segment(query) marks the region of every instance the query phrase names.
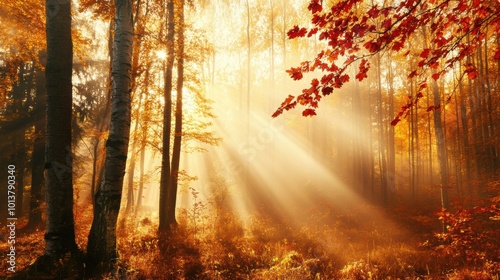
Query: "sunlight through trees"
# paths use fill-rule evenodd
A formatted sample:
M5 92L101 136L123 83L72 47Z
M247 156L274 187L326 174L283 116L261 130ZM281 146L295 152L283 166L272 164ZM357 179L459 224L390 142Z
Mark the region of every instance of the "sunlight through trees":
M500 274L500 179L498 175L498 130L500 93L500 4L496 1L435 0L373 1L351 0L268 0L212 1L178 0L54 1L6 1L0 7L0 119L2 177L0 203L0 250L4 252L0 268L0 279L431 279L497 279Z

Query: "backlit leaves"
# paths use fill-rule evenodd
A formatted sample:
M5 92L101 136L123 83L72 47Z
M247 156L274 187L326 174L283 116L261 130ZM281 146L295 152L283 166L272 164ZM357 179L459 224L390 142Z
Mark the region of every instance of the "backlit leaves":
M300 28L297 26L293 26L295 27L290 30L289 30L287 34L290 39L296 38L299 37L304 37L306 35L307 31L307 29L305 28Z
M314 14L322 11L322 5L320 4L316 1L311 1L311 2L308 7L308 8L311 12L312 13Z
M313 116L317 114L316 113L315 110L311 109L305 109L302 114L305 117L309 116Z
M292 79L299 80L303 78L303 74L319 70L324 72L318 84L306 90L294 100L301 100L300 104L309 108L316 108L319 99L302 95L325 96L331 94L334 88L340 88L350 80L347 69L351 66L359 64L359 70L354 75L356 80L361 81L368 77L369 64L368 59L377 53L386 51L399 52L404 56L414 53L418 56L417 67L411 70L407 78L419 78L422 82L429 77L435 80L442 78L446 72L477 49L486 36L486 28L500 34L500 2L496 1L403 0L390 4L386 3L370 5L361 0L339 0L327 7L326 1L311 0L308 6L311 16L311 28L295 26L287 32L290 39L316 35L318 40L325 42L327 47L319 52L313 60L301 63L301 67L286 70ZM428 30L429 45L425 49L417 50L407 44L408 40L414 36L422 41L421 33L423 29ZM474 79L478 76L477 70L471 64L462 69L467 78ZM276 116L289 109L292 102L288 102L286 108L280 107L273 116ZM491 58L500 61L500 48L497 48ZM391 124L395 125L404 112L401 116L397 116ZM414 107L418 98L409 104ZM308 117L313 114L304 112ZM407 103L404 110L409 108Z
M301 68L291 68L291 69L286 71L290 76L293 80L298 80L302 79L303 75L301 70L299 69Z

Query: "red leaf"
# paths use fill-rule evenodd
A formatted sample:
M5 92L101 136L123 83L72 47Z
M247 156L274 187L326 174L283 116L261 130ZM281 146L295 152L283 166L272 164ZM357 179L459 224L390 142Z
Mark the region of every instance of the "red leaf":
M408 76L410 78L412 78L418 75L417 71L415 70L411 72Z
M477 78L478 75L477 72L469 72L468 74L468 78L471 80L475 80L473 79Z
M419 90L423 90L423 89L427 88L427 83L424 82L420 84L419 89Z
M474 68L474 70L467 72L468 76L469 79L472 80L476 78L477 78L478 74L476 70Z
M441 47L445 45L448 41L447 39L443 37L440 37L434 40L434 42L438 45L436 46Z
M282 102L281 107L287 106L289 104L293 101L294 97L293 95L290 95Z
M318 30L318 28L314 28L312 29L308 32L307 37L311 37L311 36L316 34Z
M430 49L428 48L425 49L421 52L420 57L425 59L428 58L428 57L430 53Z
M290 77L294 80L298 80L302 79L303 75L299 68L294 68L285 71L290 75Z
M389 18L385 19L382 23L382 27L386 30L387 30L391 27L392 23L392 20Z
M465 73L467 73L469 79L472 80L476 78L477 78L478 74L476 67L472 64L470 63L466 65L466 68Z
M500 60L500 46L498 47L497 47L494 57L495 60Z
M275 118L282 114L283 112L284 111L280 108L276 110L272 115L273 118Z
M456 9L457 9L459 13L462 13L463 12L468 8L466 2L464 1L458 1L459 3Z
M297 102L301 105L306 105L311 102L310 97L307 96L307 94L303 95L301 95L297 97Z
M350 80L349 75L345 74L341 76L340 77L340 81L343 83L345 83L349 81Z
M363 46L370 52L373 53L379 50L380 48L379 44L376 41L372 40L374 41L370 41L366 42Z
M285 106L284 109L287 110L287 111L296 107L297 103L296 101L293 102Z
M395 126L402 120L398 118L398 117L396 118L393 120L392 120L390 124L392 125L390 126Z
M366 78L367 78L367 76L366 72L359 72L356 76L356 80L357 78L360 82L361 81Z
M429 112L433 110L434 110L435 106L432 105L428 107L426 111Z
M313 87L317 87L319 84L319 83L318 79L314 78L311 82L311 84Z
M324 75L321 79L321 83L323 84L327 84L332 80L333 76L333 75L331 72L330 74Z
M302 113L302 114L304 117L311 116L315 116L316 114L315 110L313 109L305 109Z
M300 28L296 25L290 30L289 30L287 34L290 39L292 39L298 37L303 37L305 36L307 32L306 28Z
M322 10L322 5L318 3L318 1L316 0L315 1L311 1L311 2L308 7L308 8L311 12L311 13L315 14L313 13L321 12Z
M379 10L377 6L373 6L368 12L368 15L372 18L377 18L379 15L380 10Z
M440 77L441 73L439 72L435 73L432 75L432 77L434 80L438 80Z
M398 41L394 42L394 43L392 47L392 50L397 51L398 51L404 47L404 43L399 41ZM409 54L409 50L408 52L403 55L407 56Z
M323 87L322 90L322 94L326 96L326 95L330 95L333 91L333 88L331 87Z

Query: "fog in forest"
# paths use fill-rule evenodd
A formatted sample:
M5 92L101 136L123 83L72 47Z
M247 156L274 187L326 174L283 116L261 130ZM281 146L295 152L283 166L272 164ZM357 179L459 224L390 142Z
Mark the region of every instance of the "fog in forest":
M499 247L500 187L498 172L500 57L498 3L471 4L467 1L438 5L432 1L397 2L276 0L214 1L155 0L119 1L128 5L82 0L71 2L71 15L62 2L46 13L43 4L27 1L18 8L8 5L0 9L0 22L9 27L0 32L0 122L2 167L9 173L0 190L8 194L7 203L1 202L0 224L4 229L14 219L17 225L0 234L1 250L18 254L0 265L0 274L23 280L26 275L82 279L498 279L500 271ZM49 105L64 94L51 95L55 87L51 77L56 60L49 41L64 37L44 37L63 12L70 19L72 46L71 115L45 115L61 105ZM67 120L67 133L54 140L45 130ZM116 130L131 130L116 141ZM59 248L51 243L71 238ZM116 90L124 78L125 91ZM73 197L73 204L64 204L65 198Z

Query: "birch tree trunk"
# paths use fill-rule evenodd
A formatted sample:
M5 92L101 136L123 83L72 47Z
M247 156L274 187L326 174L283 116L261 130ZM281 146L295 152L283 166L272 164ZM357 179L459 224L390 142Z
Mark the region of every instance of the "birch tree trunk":
M94 217L89 236L87 251L88 261L92 268L108 268L118 256L116 245L116 227L122 193L123 182L126 164L129 139L131 115L131 103L130 92L132 47L133 37L132 0L115 0L115 33L113 47L112 76L112 92L111 115L109 137L106 143L106 158L104 168L104 177L96 194L94 209Z

